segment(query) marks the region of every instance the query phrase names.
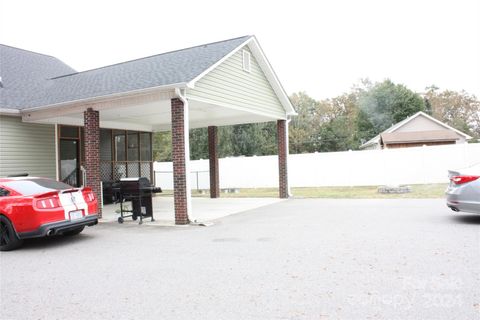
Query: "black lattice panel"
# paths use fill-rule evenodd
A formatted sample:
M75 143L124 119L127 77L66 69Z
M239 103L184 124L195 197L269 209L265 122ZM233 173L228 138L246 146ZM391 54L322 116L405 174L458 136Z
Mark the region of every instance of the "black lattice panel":
M126 164L124 163L116 163L114 166L114 180L119 180L126 177Z
M104 181L108 181L112 180L112 165L110 162L106 163L107 162L102 162L100 165L100 170L101 180Z
M141 173L141 177L145 177L152 181L151 176L151 163L141 163L140 165Z
M128 177L139 177L139 163L129 163L128 166Z

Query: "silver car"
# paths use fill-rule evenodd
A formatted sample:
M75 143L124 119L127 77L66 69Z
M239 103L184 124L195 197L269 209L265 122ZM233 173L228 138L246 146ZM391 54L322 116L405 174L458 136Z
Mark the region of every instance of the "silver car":
M447 206L456 212L463 212L476 213L480 214L480 163L473 166L459 170L448 170L450 183L446 190Z

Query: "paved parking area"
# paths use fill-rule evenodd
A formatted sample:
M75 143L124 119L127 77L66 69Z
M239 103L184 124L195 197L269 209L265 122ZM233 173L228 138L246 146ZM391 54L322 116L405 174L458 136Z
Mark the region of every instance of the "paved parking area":
M222 218L215 226L177 228L130 224L102 224L86 230L76 238L42 239L28 242L21 250L0 254L1 319L449 319L478 319L480 315L480 216L454 214L445 207L443 200L336 200L294 199Z

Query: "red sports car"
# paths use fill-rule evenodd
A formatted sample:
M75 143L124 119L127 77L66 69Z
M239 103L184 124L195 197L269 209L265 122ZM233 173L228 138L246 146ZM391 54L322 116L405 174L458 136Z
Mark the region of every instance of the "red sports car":
M25 238L29 238L49 236L58 234L67 235L76 235L83 231L85 226L92 226L98 223L98 203L95 195L90 188L73 188L67 184L46 178L30 177L18 177L14 178L0 178L0 251L12 250L20 246Z

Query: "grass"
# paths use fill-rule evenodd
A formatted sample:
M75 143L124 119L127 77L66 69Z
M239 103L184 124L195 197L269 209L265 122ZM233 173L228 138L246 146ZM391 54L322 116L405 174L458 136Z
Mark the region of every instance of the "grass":
M389 199L412 198L443 198L447 184L419 184L417 185L411 185L411 192L402 194L381 194L377 192L377 186L345 187L320 187L298 188L292 188L293 196L297 198L325 198L338 199L342 198L361 199ZM278 197L278 189L274 188L247 188L239 189L239 193L221 193L221 198L248 198ZM201 192L192 189L192 196L197 197L209 197L208 190ZM173 190L165 190L160 196L173 196Z

